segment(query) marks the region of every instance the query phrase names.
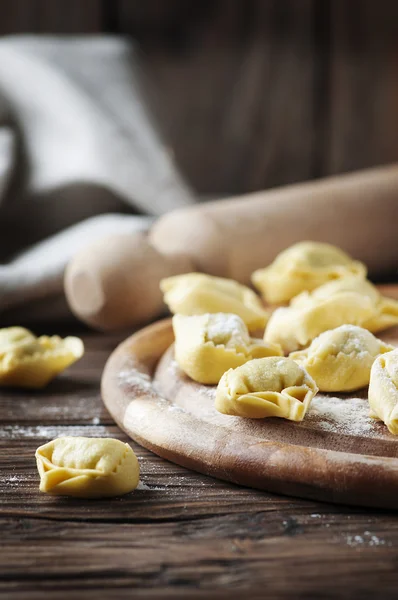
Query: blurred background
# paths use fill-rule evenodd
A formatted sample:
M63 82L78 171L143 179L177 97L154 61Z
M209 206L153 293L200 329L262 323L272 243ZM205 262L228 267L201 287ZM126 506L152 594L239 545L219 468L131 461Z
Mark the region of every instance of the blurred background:
M51 34L129 34L137 43L137 60L145 80L151 109L182 173L195 191L205 195L236 194L398 160L398 2L384 0L192 0L14 0L0 2L0 31L2 35L20 33Z

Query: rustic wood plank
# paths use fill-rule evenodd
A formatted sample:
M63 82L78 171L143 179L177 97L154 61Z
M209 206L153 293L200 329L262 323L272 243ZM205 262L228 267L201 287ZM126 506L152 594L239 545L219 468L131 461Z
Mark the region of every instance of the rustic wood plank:
M141 46L137 56L144 73L153 81L152 98L159 122L183 172L199 192L212 194L239 193L310 178L314 168L314 93L318 56L315 42L314 1L308 0L298 3L293 0L249 1L208 0L190 5L174 0L166 4L152 0L138 5L127 0L118 0L117 30L133 34Z
M2 537L0 552L0 597L25 599L64 598L74 592L80 598L166 598L225 597L240 597L246 591L253 598L262 598L266 588L268 597L282 598L355 597L370 598L382 590L384 598L394 597L397 583L394 548L398 540L398 523L395 514L382 511L368 511L276 496L225 483L194 473L163 460L131 442L141 465L141 484L139 489L121 498L93 501L47 496L38 492L39 479L34 457L36 447L57 435L109 436L128 441L127 437L104 417L98 424L78 406L85 394L90 398L90 410L100 411L101 401L97 391L103 362L123 335L83 334L87 353L51 391L31 396L17 393L0 395L0 529ZM87 392L81 390L81 381L88 382ZM52 414L49 409L52 404L58 407ZM63 402L66 410L57 415Z
M80 33L93 33L101 30L102 20L101 0L70 0L66 3L62 0L15 0L11 1L3 0L0 3L0 34L31 33L52 33L57 34Z
M76 334L83 336L85 345L85 355L81 360L52 382L43 390L38 391L9 389L0 391L0 424L11 424L21 425L27 422L31 425L61 424L110 424L114 422L101 401L100 390L100 378L102 370L110 353L127 334L126 332L105 336L99 333L88 333L83 329ZM64 326L50 332L48 327L39 326L35 327L35 334L69 333ZM5 427L4 432L10 431ZM0 430L0 439L2 434Z
M371 0L345 2L344 0L330 2L331 67L329 89L330 118L328 127L329 149L326 148L326 170L331 173L346 171L391 162L398 161L398 112L397 108L398 88L398 72L396 66L396 58L398 51L398 3L391 1L375 2Z

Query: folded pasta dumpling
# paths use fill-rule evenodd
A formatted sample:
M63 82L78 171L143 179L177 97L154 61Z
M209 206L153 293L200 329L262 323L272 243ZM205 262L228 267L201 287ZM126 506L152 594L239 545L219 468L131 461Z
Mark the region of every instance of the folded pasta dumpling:
M84 353L83 343L79 338L70 336L62 339L58 336L43 336L37 337L29 331L21 327L0 328L0 385L31 388L39 388L43 387L58 374L79 359Z
M360 274L365 276L367 271L364 264L354 260L342 250L330 244L317 242L303 241L288 248L279 254L270 266L256 271L252 274L252 281L255 286L259 290L266 301L272 304L286 303L301 292L305 290L312 290L329 281Z
M264 308L259 297L249 288L233 280L216 277L200 273L190 273L163 279L160 284L161 289L164 294L164 300L173 314L194 315L199 315L207 313L218 313L222 312L236 314L241 317L251 331L264 327L268 319L268 313Z
M398 349L378 357L374 362L371 371L368 397L370 408L370 416L385 423L391 434L398 435Z
M371 299L373 306L373 312L372 316L362 323L362 327L372 332L377 332L388 328L398 324L398 301L394 299L382 296L375 286L369 281L363 277L348 277L340 280L336 280L323 285L318 288L311 293L312 299L325 299L331 296L339 293L348 291ZM308 293L304 292L292 300L291 305L298 306L308 298Z
M324 299L318 299L309 294L302 294L299 303L292 302L290 307L278 308L271 316L264 334L265 341L280 344L285 352L289 353L307 346L312 340L325 331L347 324L357 325L361 326L373 314L373 304L370 298L351 292L343 292Z
M217 388L215 406L218 411L224 414L251 418L280 417L295 421L302 421L312 399L318 391L316 384L306 370L289 358L271 357L253 360L237 368L228 370L222 377Z
M128 493L137 487L139 479L139 464L134 452L128 444L112 438L101 438L71 437L67 436L58 438L40 447L36 451L37 466L40 476L40 491L55 495L63 495L86 498L112 497Z
M240 317L234 314L215 313L195 316L175 315L173 319L173 326L175 338L175 359L182 370L195 381L205 384L217 384L224 372L231 368L237 367L254 358L282 355L281 347L276 344L266 343L262 340L250 337L246 325Z
M320 391L325 392L346 392L356 390L369 384L370 373L373 362L381 354L391 351L394 347L381 341L367 330L357 326L349 325L343 325L335 329L326 331L313 340L310 346L304 350L290 354L290 358L302 365L315 381Z

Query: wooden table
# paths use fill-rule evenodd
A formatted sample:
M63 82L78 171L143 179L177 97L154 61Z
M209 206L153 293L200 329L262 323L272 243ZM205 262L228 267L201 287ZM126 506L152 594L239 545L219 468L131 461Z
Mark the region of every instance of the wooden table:
M100 398L99 385L102 368L108 355L127 333L120 336L88 333L83 335L87 350L84 358L43 392L2 392L0 398L0 597L9 599L77 598L151 598L242 597L246 592L250 598L373 598L375 594L384 598L397 598L397 567L398 517L392 512L353 509L267 494L228 484L193 473L165 461L132 443L141 463L141 488L122 498L94 501L49 497L39 493L34 453L37 446L59 435L109 436L128 440L113 423Z

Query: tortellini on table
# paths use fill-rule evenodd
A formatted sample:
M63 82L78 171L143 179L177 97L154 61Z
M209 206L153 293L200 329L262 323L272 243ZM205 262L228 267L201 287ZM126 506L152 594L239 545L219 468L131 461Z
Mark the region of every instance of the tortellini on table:
M373 302L369 297L360 295L354 292L342 292L323 298L316 298L313 294L303 293L294 300L289 307L277 308L271 316L265 331L264 337L265 341L280 344L285 352L289 353L307 346L319 335L325 331L347 324L362 326L373 314Z
M370 416L384 422L390 432L395 435L398 435L398 349L378 357L373 364L371 371L368 397L370 408Z
M36 451L37 466L40 476L40 491L55 495L62 495L85 498L112 497L128 493L137 487L139 480L139 464L134 452L128 444L112 438L101 438L71 437L67 436L58 438L40 447Z
M349 276L358 275L366 276L367 270L365 264L354 260L342 250L330 244L310 241L302 241L286 249L277 256L270 266L256 271L252 274L252 282L268 303L273 304L286 303L301 292L306 290L310 291L331 280L338 280Z
M398 324L398 301L392 298L382 296L376 287L369 281L363 277L348 277L343 279L334 281L321 286L312 292L311 297L314 299L326 299L333 295L343 292L349 292L356 293L361 296L366 296L372 301L373 309L373 313L371 317L362 323L362 327L374 333L388 328ZM304 300L307 294L303 293L292 300L292 305L299 305Z
M218 313L222 312L235 314L241 317L251 332L264 327L269 316L260 299L251 289L233 280L208 275L200 273L189 273L163 279L160 284L161 289L164 294L164 300L173 314L192 315L199 315L207 313Z
M315 381L320 391L325 392L346 392L359 389L369 384L370 373L373 363L378 356L394 349L391 345L384 343L367 330L357 326L343 325L335 329L326 331L313 340L310 346L304 350L290 354L290 358L302 365Z
M294 421L301 421L305 415L313 398L318 390L317 385L305 369L289 358L271 357L253 360L235 369L228 370L221 379L217 388L215 406L218 411L224 414L249 418L259 419L269 417L279 417Z
M246 326L240 317L234 314L215 313L195 316L175 315L173 319L173 326L175 337L175 358L182 371L195 381L204 384L217 384L224 372L231 368L237 367L254 358L283 355L280 345L266 343L260 339L250 337Z
M31 388L42 388L53 378L80 358L84 352L83 342L79 338L70 336L62 339L58 336L43 336L37 337L27 329L20 327L0 328L0 385Z

